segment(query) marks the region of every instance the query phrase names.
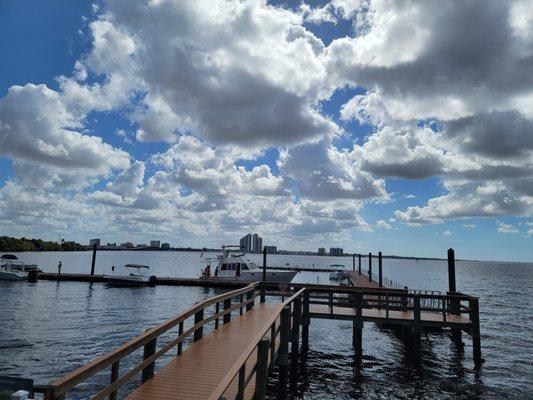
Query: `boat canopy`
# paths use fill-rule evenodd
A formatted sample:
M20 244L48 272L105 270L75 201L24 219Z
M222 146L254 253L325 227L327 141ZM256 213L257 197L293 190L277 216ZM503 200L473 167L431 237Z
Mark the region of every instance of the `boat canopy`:
M5 254L1 256L0 259L7 260L18 260L17 256L10 254Z
M125 268L134 268L139 269L144 268L148 269L150 267L146 265L134 264L127 264L126 263Z
M345 268L345 265L339 264L332 264L329 266L333 268L340 267Z

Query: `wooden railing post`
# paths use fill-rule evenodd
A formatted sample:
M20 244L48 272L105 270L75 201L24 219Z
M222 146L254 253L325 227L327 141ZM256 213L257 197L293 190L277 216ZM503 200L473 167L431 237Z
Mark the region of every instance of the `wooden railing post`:
M414 318L412 330L413 332L413 343L415 351L417 354L420 352L421 340L421 316L420 301L420 297L419 293L414 295L413 308Z
M369 253L368 258L368 268L369 266L368 275L369 275L368 278L370 283L372 280L372 253Z
M217 302L215 308L215 312L217 315L220 311L220 302ZM215 330L217 330L219 326L219 318L216 318L215 321Z
M356 254L354 253L353 252L352 259L352 269L354 273L355 271L355 258Z
M294 307L293 315L292 334L291 352L293 357L297 356L299 349L299 344L300 328L302 312L302 306L301 297L295 298L293 303Z
M290 331L290 315L291 311L289 306L285 306L281 312L280 325L280 342L278 356L278 366L287 366L288 362L288 346Z
M223 303L223 309L226 310L230 308L231 306L231 298L227 298L229 299L225 299ZM223 324L229 323L231 320L231 313L229 312L223 316Z
M112 364L110 380L110 384L111 384L117 380L119 376L119 370L120 360L118 360ZM117 390L115 390L109 394L108 399L111 400L117 400Z
M355 298L355 306L356 314L355 319L353 323L353 344L355 351L356 360L359 364L362 359L362 340L363 318L363 296L362 292L358 292L354 294Z
M333 293L331 290L329 293L329 302L330 314L333 314Z
M481 351L480 325L479 320L479 304L477 298L471 298L469 301L470 317L472 324L471 328L473 349L473 356L476 369L482 366L483 361Z
M246 383L246 363L244 363L239 370L238 379L238 388L237 393L236 400L244 400L244 395Z
M309 327L310 323L309 308L309 291L306 289L303 294L303 300L302 323L302 350L306 352L309 348Z
M204 316L204 309L202 309L195 313L194 319L194 323L195 325L199 323L203 320ZM203 326L201 326L194 331L194 337L193 341L195 342L199 340L203 337Z
M145 360L154 354L156 350L156 345L157 337L152 340L144 345L143 354L143 360ZM145 367L142 371L142 383L143 383L152 378L154 374L155 364L155 360L154 362Z
M266 301L266 286L264 282L263 281L260 285L260 302L263 303Z
M382 253L381 250L378 254L378 263L379 281L379 287L383 287L383 283L382 264Z
M266 395L267 380L268 374L268 364L270 341L268 338L264 338L258 343L257 358L256 378L255 389L255 393L254 400L264 400Z
M179 329L178 334L179 336L183 334L184 330L184 324L185 323L181 322L179 324ZM182 354L182 348L183 342L179 342L177 348L177 354L178 356Z
M249 311L253 308L254 304L254 300L253 302L254 297L254 293L255 289L253 289L248 292L247 291L246 297L247 301L253 300L252 301L252 302L247 304L246 307L246 311Z
M361 269L362 269L361 264L361 254L358 254L358 271L360 276L362 272Z

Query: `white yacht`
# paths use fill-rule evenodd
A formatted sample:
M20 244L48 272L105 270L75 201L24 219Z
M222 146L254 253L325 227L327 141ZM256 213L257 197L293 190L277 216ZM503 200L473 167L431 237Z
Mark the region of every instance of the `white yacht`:
M232 247L239 248L241 246L222 246L222 254L214 258L206 258L201 261L207 262L207 266L203 270L200 279L226 280L235 281L254 282L263 280L263 271L252 261L243 258L246 254L241 254L235 255L230 253L228 249ZM297 273L296 271L274 271L270 270L266 272L266 282L275 283L290 283ZM215 269L210 265L216 263Z
M116 274L110 275L104 275L105 282L109 285L114 286L147 286L150 282L150 277L148 273L149 266L145 265L135 264L126 264L121 272Z
M26 280L29 272L34 270L38 270L38 266L35 264L26 264L17 258L17 256L10 254L5 254L0 257L0 280Z

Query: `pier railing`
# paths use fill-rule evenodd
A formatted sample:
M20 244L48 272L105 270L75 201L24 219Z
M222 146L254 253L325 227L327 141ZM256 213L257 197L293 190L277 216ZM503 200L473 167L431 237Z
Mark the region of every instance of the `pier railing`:
M302 296L305 290L302 288L282 303L279 307L277 312L272 315L239 358L230 369L208 400L216 400L227 398L226 393L232 383L237 379L237 400L243 399L245 391L255 374L255 398L263 399L265 395L268 367L272 365L273 360L278 360L278 364L287 364L288 352L288 345L290 337L297 340L302 316ZM251 366L247 364L254 353L257 354L256 359ZM276 351L276 341L279 341L279 347Z
M106 368L110 368L110 383L98 392L91 400L100 400L106 398L110 400L117 400L117 390L141 372L143 383L153 377L156 360L174 348L179 356L182 351L182 345L186 338L193 336L195 342L203 337L204 326L210 323L214 323L214 329L218 329L221 319L223 324L231 322L231 312L239 310L241 315L253 308L259 283L252 283L246 287L216 296L200 302L160 325L150 329L109 353L79 368L67 375L53 381L50 385L36 386L34 391L38 393L44 393L44 400L61 400L79 384L86 381ZM120 377L120 360L142 347L143 347L143 360ZM163 334L176 327L180 330L177 336L157 351L157 339ZM194 317L193 325L188 329L184 331L184 321ZM206 317L206 310L211 307L215 307L214 313Z
M477 313L477 298L465 294L448 292L446 295L433 293L411 293L404 289L378 288L353 288L349 287L343 288L327 286L319 287L314 286L308 288L309 298L309 304L327 306L331 314L334 314L334 307L347 308L354 308L361 313L365 310L379 310L379 318L392 319L399 314L391 314L392 311L406 312L409 320L420 318L420 312L427 312L442 315L442 323L453 322L449 315L465 315L471 320L475 317L473 313Z

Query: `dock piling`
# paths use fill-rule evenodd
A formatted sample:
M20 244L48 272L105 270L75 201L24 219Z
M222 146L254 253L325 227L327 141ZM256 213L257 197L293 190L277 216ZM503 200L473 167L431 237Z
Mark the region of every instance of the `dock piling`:
M420 354L421 344L421 335L422 331L421 322L421 312L420 295L415 293L413 300L413 304L414 320L412 327L413 339L413 347L417 356Z
M264 338L258 343L257 364L256 374L255 391L255 400L264 400L266 395L267 380L268 374L268 362L270 342L270 338Z
M183 334L184 330L184 323L182 322L179 323L179 328L178 335L180 336ZM180 342L177 346L177 354L178 356L182 354L182 342ZM217 318L216 324L218 325L218 320ZM218 303L217 304L218 306Z
M362 340L363 318L363 297L361 292L357 292L355 295L355 304L356 314L355 319L353 322L353 344L355 351L356 363L360 364L362 360Z
M309 312L309 292L307 289L303 294L303 299L302 322L302 351L307 352L309 348L309 325L310 321Z
M144 345L143 354L143 360L147 359L155 353L156 349L156 342L157 338L152 340ZM145 367L142 371L142 383L144 383L150 379L154 376L155 362L154 362Z
M294 358L298 355L299 351L299 344L300 328L302 312L302 307L301 298L299 297L294 300L293 307L294 307L293 312L292 334L291 336L292 340L291 345L291 349L292 357Z
M97 244L94 244L93 249L92 257L91 270L91 275L93 276L95 273L95 265L97 249Z
M358 270L360 276L362 274L361 261L361 254L358 254Z
M194 320L194 325L201 323L204 318L204 309L202 309L195 313ZM199 340L203 337L203 326L201 326L194 331L194 342L198 341Z
M369 253L368 258L368 265L369 269L368 274L368 279L370 283L372 280L372 253Z
M280 341L278 353L277 361L279 368L278 389L278 393L279 397L284 398L286 390L286 384L288 364L288 351L290 331L291 317L291 313L290 306L285 306L281 312L280 321Z
M383 287L382 280L383 280L382 267L382 254L381 250L378 254L378 263L379 281L379 287Z
M355 255L357 254L353 253L352 258L352 269L355 273Z
M453 294L457 292L456 284L455 263L455 255L454 251L451 247L447 252L448 271L449 285L449 290L448 294ZM461 329L457 328L451 328L451 335L452 341L457 348L461 349L463 348L462 335ZM451 314L459 315L460 309L460 302L452 299L450 302L450 310Z
M227 298L229 299L225 299L223 303L223 309L226 310L230 308L231 306L231 298ZM224 314L223 319L223 324L226 324L230 322L231 320L231 312L227 312L229 313Z
M119 372L120 360L118 360L112 364L111 372L110 383L111 384L116 381L119 377ZM115 390L109 394L108 399L109 400L117 400L117 390Z
M478 370L480 368L484 360L482 359L481 350L480 326L479 321L479 303L477 298L471 298L469 301L469 305L471 312L471 319L472 323L471 330L473 349L473 355L475 366Z

